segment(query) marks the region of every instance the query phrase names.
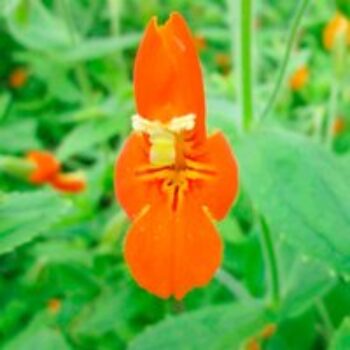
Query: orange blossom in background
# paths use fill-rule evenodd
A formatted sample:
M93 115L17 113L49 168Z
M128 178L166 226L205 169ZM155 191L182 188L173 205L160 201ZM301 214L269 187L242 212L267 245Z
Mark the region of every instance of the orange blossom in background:
M51 152L39 150L33 150L27 153L26 159L34 165L34 169L29 175L28 181L36 185L42 185L48 183L54 188L62 192L69 193L77 193L83 191L86 187L86 181L82 173L77 172L75 173L65 173L61 172L61 164Z
M329 50L332 49L338 37L342 36L346 39L347 45L350 45L350 21L343 15L338 11L329 22L325 28L323 32L323 43L325 48Z
M301 90L307 83L309 79L310 73L309 69L307 66L303 65L294 71L289 81L289 85L292 90L297 91Z

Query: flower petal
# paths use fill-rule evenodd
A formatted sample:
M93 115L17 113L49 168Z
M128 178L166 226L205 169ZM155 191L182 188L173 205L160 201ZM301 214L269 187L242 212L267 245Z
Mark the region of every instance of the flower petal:
M347 41L347 44L350 44L350 23L345 16L344 16L339 12L337 12L334 16L329 22L325 28L323 34L323 43L325 48L329 50L332 49L332 48L336 41L338 36L344 35Z
M143 182L136 174L135 170L139 168L143 165L149 164L148 156L149 146L142 135L133 133L126 141L116 163L115 172L115 188L117 200L131 219L140 213L143 208L154 201L160 194L160 188L155 182Z
M34 150L27 153L26 158L34 164L35 164L36 168L31 174L29 178L29 181L34 184L42 184L48 181L60 171L60 165L58 161L52 153L45 151Z
M218 220L223 219L226 215L238 193L238 165L230 146L224 136L220 131L207 138L205 160L201 160L211 165L216 175L211 179L203 181L196 181L193 186L193 195L197 197L199 202L208 207L209 210L213 217Z
M125 251L126 260L131 269L132 274L140 286L159 297L166 298L173 296L177 299L183 298L187 292L196 287L204 286L210 281L220 264L222 252L222 245L218 234L213 224L204 209L188 195L184 200L182 206L175 212L161 200L144 210L134 222L129 231L126 238Z
M150 21L138 51L135 63L134 74L134 83L137 111L142 117L163 122L169 122L172 118L194 113L196 114L195 138L205 137L205 127L204 123L205 113L204 90L200 65L193 39L184 19L175 12L164 25L158 26L155 17Z
M78 193L84 191L86 188L86 180L83 173L77 172L75 173L59 173L53 177L50 181L51 185L56 189L63 192L68 193Z

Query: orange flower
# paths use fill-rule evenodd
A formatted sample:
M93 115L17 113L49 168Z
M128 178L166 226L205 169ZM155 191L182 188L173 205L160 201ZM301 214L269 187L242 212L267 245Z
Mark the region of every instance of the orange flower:
M272 323L271 324L267 324L263 329L260 334L260 336L262 339L266 339L270 338L276 333L277 329L277 325Z
M342 133L345 130L346 126L344 119L340 116L336 118L333 124L333 131L332 129L333 135L338 135Z
M260 332L259 334L254 336L248 340L248 341L245 345L245 349L248 350L258 350L262 349L262 347L261 343L264 343L275 334L277 329L277 325L270 323L272 324L267 324Z
M47 307L50 313L54 315L55 315L60 311L61 307L61 300L56 298L53 298L48 301Z
M30 162L34 163L35 167L34 171L30 174L29 181L34 184L42 184L47 182L60 171L60 164L53 154L47 151L34 150L29 152L26 157Z
M86 181L83 175L84 174L77 172L79 173L58 173L50 182L52 186L58 190L59 190L66 193L75 193L82 192L86 187Z
M256 338L254 338L250 340L245 346L245 350L261 350L262 348L259 342Z
M310 75L308 67L304 66L301 66L294 72L289 81L289 85L292 90L297 91L303 88L307 83Z
M343 36L346 38L348 46L350 43L350 23L348 19L343 15L339 12L337 12L327 25L324 30L323 35L323 43L325 48L329 50L332 49L338 37Z
M231 60L230 55L229 55L225 53L217 53L215 56L215 61L219 67L226 68L228 68L231 64Z
M10 76L9 79L9 85L13 88L17 89L20 88L26 83L28 76L27 70L23 68L17 68L12 71Z
M60 163L51 152L45 151L34 150L29 152L26 157L28 161L34 164L34 169L29 176L29 180L32 184L41 185L46 183L51 184L54 188L67 193L75 193L83 191L86 187L86 183L85 179L81 173L62 173Z
M195 46L198 52L200 52L206 48L207 47L207 43L205 37L200 35L195 35L193 39L195 44Z
M174 297L180 299L193 288L207 285L220 264L222 253L222 243L212 220L224 218L237 194L238 184L238 171L236 161L226 140L220 131L208 136L206 132L204 91L200 66L192 36L183 18L175 12L164 25L158 25L155 17L150 21L137 54L134 73L134 88L136 100L137 113L132 119L134 131L127 140L116 163L115 181L116 193L118 200L133 222L126 237L125 248L125 256L132 274L140 286L162 298Z

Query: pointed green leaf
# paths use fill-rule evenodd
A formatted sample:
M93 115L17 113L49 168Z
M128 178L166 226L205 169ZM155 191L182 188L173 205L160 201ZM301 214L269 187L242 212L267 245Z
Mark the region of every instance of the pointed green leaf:
M242 183L250 195L258 211L265 216L276 238L283 239L307 256L314 256L340 272L350 273L350 190L348 173L342 162L331 153L306 138L291 133L281 132L267 132L259 131L241 141L235 146L239 161Z
M253 335L261 329L268 320L267 314L261 305L255 305L252 303L249 305L233 304L221 306L211 307L207 309L189 313L176 317L171 317L151 327L134 339L130 345L128 350L147 350L160 349L175 350L179 349L184 350L188 350L209 349L213 350L236 349Z
M344 320L340 327L335 333L331 342L330 350L343 350L350 349L350 317L349 317L345 319Z
M36 192L5 194L0 195L0 255L11 251L17 247L28 242L52 227L66 212L69 207L69 203L58 195L52 192L38 191Z

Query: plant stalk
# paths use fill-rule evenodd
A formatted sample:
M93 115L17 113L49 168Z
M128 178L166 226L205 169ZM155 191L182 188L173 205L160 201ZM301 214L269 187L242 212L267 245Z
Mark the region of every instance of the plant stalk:
M270 230L267 223L263 217L261 217L261 242L263 249L265 257L265 265L267 269L268 273L270 301L270 305L274 308L276 308L279 306L281 297L280 296L280 283L278 265L277 259L275 251L274 243L272 239Z
M295 15L293 19L288 37L286 49L277 77L275 85L270 97L260 117L260 121L265 118L269 115L275 104L282 85L284 81L288 65L289 60L295 44L299 28L304 14L308 6L310 0L300 0L298 7L297 7Z
M239 93L241 102L243 119L242 122L244 130L248 130L254 120L253 93L253 72L252 63L253 59L252 55L253 19L253 0L240 0L239 5L238 27L239 59L239 68L240 84L239 82L240 89Z
M86 101L88 104L91 100L92 92L92 86L91 88L89 77L83 64L81 63L77 63L74 68L74 74L83 93ZM72 45L77 45L79 42L79 36L77 32L75 27L74 20L69 3L69 1L65 0L60 0L59 3L61 10L63 16L67 26L71 40Z

